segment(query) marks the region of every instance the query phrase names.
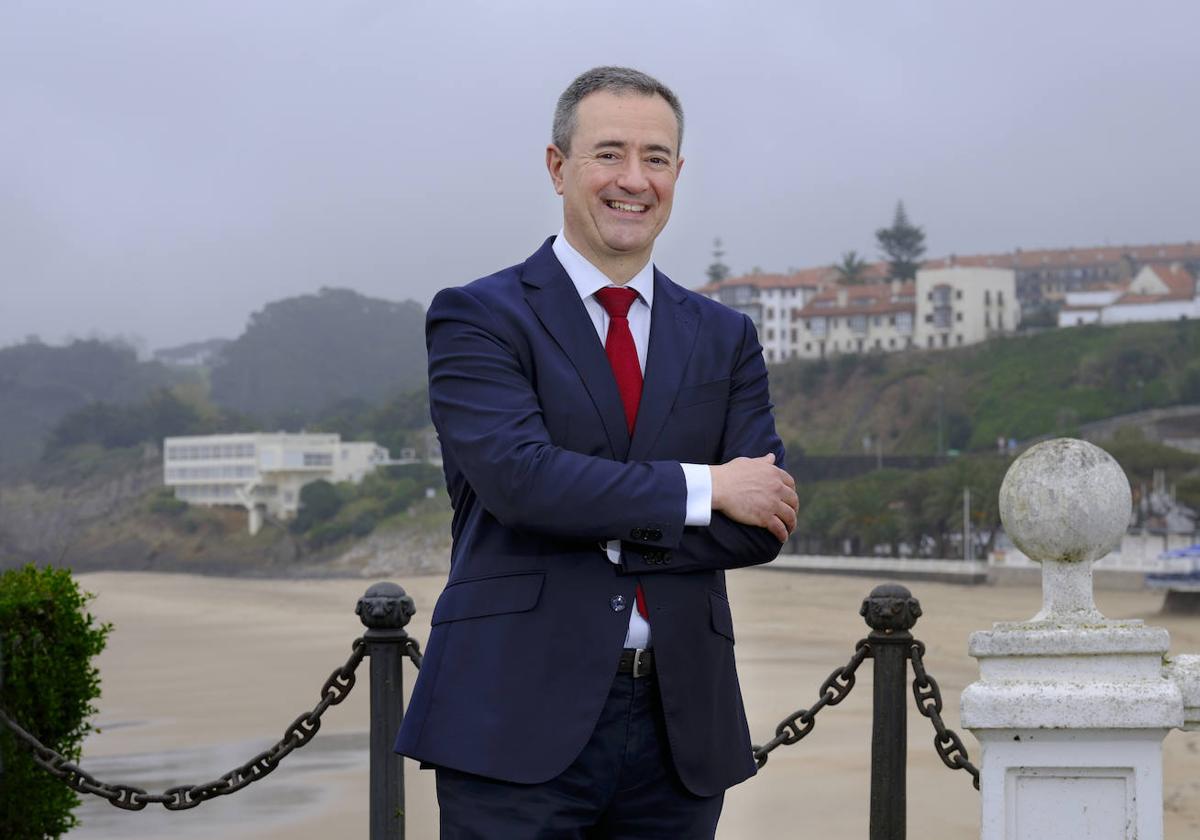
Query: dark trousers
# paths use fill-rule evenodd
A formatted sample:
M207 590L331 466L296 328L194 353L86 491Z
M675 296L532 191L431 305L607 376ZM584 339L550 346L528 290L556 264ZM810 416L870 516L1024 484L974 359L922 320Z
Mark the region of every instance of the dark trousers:
M436 768L442 840L712 840L723 803L723 794L700 798L688 792L679 781L672 764L655 676L636 679L626 674L616 677L595 730L578 758L559 776L543 784L525 785L490 779L444 768Z

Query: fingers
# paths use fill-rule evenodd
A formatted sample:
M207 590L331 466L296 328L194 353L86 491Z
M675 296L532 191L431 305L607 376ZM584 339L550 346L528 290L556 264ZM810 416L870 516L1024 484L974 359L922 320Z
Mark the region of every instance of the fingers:
M797 510L793 507L785 502L779 502L774 516L784 522L789 534L795 530L797 522Z
M781 544L786 542L789 532L784 523L777 517L772 517L766 526L769 531Z

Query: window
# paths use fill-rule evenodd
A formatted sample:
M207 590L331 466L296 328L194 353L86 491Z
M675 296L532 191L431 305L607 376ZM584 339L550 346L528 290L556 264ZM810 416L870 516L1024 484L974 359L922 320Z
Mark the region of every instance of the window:
M948 329L951 325L953 320L952 315L952 309L948 306L943 306L935 309L933 315L933 323L936 329Z
M797 329L793 327L790 331L790 342L794 344L798 339L798 334Z
M888 343L888 347L891 348L895 348L895 339L893 338L889 338Z
M997 305L1002 306L1004 305L1004 299L1002 291L997 291Z
M985 311L984 316L985 329L991 329L991 320L990 311Z
M963 320L963 314L960 310L959 312L955 313L955 321L960 322Z
M874 349L882 349L881 339L877 338L874 341Z
M960 301L963 297L963 292L961 289L957 289L955 293L955 299Z
M856 315L848 317L849 326L852 332L859 333L865 333L867 330L867 317L864 315Z
M877 327L881 326L882 320L880 316L875 316L873 319L873 325Z
M959 345L963 345L964 341L964 337L961 333L956 336L956 343Z
M805 353L806 352L810 352L811 350L811 342L806 342L804 346Z
M767 307L766 312L766 318L769 320L773 320L775 317L775 311L774 307Z
M984 294L984 300L985 306L991 306L991 294L990 290L985 289Z
M767 360L771 362L775 361L775 354L773 349L767 349Z
M911 333L913 328L913 312L901 312L896 315L894 319L896 328L903 333ZM927 314L926 319L927 322L932 319Z
M766 337L768 341L774 340L775 336L775 332L773 328L768 328L766 331Z
M827 319L824 317L817 317L811 319L809 322L809 327L813 335L817 337L824 337L827 332Z
M308 467L323 467L332 466L332 453L306 452L303 455L303 466Z

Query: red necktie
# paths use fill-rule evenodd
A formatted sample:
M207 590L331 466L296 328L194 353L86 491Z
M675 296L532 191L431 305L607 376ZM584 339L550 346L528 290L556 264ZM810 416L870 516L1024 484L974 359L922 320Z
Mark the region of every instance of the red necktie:
M605 342L605 351L612 369L623 405L629 434L633 435L642 389L643 379L636 348L628 321L628 312L638 295L636 290L624 288L608 287L599 290L594 294L606 311L610 319ZM637 610L642 617L648 619L644 593L639 582L636 591Z

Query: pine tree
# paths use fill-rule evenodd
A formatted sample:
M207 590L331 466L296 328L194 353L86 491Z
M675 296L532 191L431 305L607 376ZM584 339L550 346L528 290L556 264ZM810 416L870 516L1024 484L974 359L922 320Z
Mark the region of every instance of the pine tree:
M901 200L897 206L891 227L877 229L876 234L879 249L889 262L889 274L892 279L913 280L920 265L920 261L925 251L925 235L923 229L910 223Z
M722 243L720 238L714 238L713 261L709 266L706 271L708 279L711 283L716 283L727 278L730 274L730 269L722 260L725 253L722 247Z

